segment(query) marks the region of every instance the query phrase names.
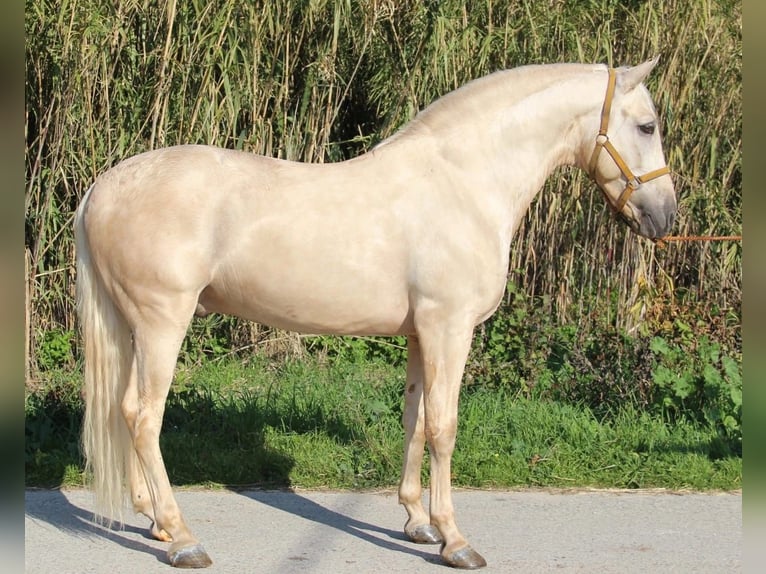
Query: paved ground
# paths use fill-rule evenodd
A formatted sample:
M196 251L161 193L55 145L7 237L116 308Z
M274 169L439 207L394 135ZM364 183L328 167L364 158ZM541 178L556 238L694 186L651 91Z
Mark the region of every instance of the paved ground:
M455 499L461 530L489 562L483 573L698 573L742 573L742 494L681 494L662 492L581 491L577 492L456 490ZM253 491L248 492L181 490L176 495L188 521L215 562L206 573L323 573L334 574L387 573L449 573L438 561L438 546L418 546L405 540L401 531L405 515L393 492L378 493ZM92 523L91 493L85 491L30 491L25 493L25 570L28 574L141 573L174 573L165 556L166 544L148 538L148 522L141 517L130 517L123 530L106 530Z

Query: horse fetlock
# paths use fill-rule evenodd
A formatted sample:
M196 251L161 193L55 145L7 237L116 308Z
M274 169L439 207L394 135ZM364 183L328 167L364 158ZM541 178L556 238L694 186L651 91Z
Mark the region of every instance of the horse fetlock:
M412 483L409 481L401 481L398 491L398 498L399 504L403 505L411 518L415 508L422 508L421 496L422 494L422 489L419 483Z
M410 527L409 524L405 526L405 533L409 539L411 541L418 544L437 544L443 542L443 538L438 528L430 524L422 524Z
M153 522L155 522L153 505L148 495L134 494L132 500L133 509L135 513L144 515Z

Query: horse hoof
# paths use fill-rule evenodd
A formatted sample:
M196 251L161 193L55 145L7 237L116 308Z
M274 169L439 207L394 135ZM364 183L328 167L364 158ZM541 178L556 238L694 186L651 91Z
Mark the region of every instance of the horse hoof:
M420 544L437 544L443 542L443 539L438 529L434 526L430 524L423 524L411 529L405 531L405 533L411 541Z
M466 546L448 555L442 555L447 564L453 567L461 569L467 569L471 570L481 568L487 565L486 560L478 553L469 546Z
M200 543L195 545L184 547L168 553L168 557L172 566L179 568L204 568L211 565L212 561Z

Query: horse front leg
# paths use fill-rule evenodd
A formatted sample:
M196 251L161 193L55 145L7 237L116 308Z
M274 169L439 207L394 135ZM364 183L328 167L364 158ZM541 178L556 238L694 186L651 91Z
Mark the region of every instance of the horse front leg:
M421 473L425 442L423 395L423 364L418 340L416 336L408 336L407 375L405 394L405 407L402 420L405 433L405 441L402 474L399 490L399 501L405 508L408 514L408 520L404 528L405 535L413 542L425 544L435 544L443 541L439 530L430 523L430 519L423 506L422 499Z
M451 493L451 460L454 449L457 429L458 401L462 377L472 338L472 327L443 325L436 322L418 328L423 366L424 394L423 399L425 424L424 433L429 447L431 464L430 503L430 521L440 532L444 541L441 548L441 555L444 561L451 566L466 569L474 569L486 566L486 560L470 546L457 527Z

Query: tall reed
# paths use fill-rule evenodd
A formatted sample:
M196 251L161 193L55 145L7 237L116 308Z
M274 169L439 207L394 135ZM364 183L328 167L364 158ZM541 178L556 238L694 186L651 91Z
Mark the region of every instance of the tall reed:
M148 1L62 0L55 5L41 0L26 1L26 255L28 263L29 366L36 367L34 352L47 333L74 330L72 215L79 200L96 175L127 156L156 147L182 143L207 143L303 161L335 161L355 156L392 133L429 102L473 78L501 68L530 63L577 61L633 64L659 53L662 62L648 82L661 116L666 151L680 199L677 234L741 234L741 3L733 0L649 0L645 2L493 0L427 2L380 0L301 0L238 2L232 0ZM594 314L628 330L672 316L681 307L692 307L701 319L726 317L726 328L737 331L741 296L741 246L738 242L673 244L661 249L628 233L612 220L593 184L580 173L567 168L550 180L524 220L511 250L511 279L561 321L576 321L587 327ZM286 336L233 320L211 319L192 329L192 337L214 333L236 347ZM301 341L288 338L297 350Z

